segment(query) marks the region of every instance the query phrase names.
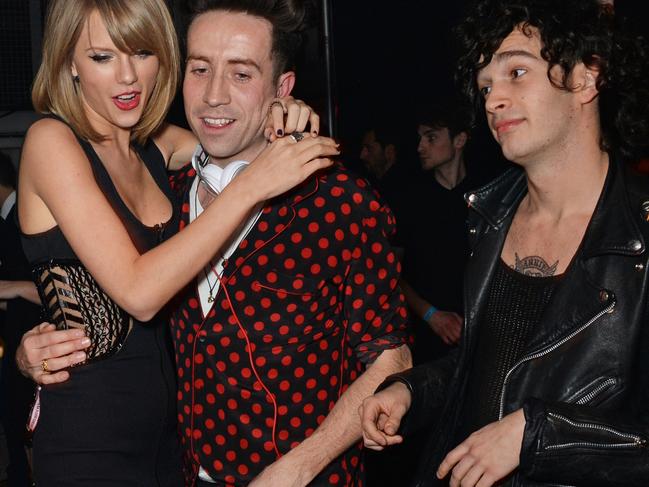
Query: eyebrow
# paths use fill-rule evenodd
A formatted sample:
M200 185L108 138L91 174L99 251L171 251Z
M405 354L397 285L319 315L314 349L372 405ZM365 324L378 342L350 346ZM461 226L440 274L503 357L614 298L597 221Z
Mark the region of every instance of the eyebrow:
M511 50L509 51L504 51L499 53L495 53L493 57L495 58L497 62L501 62L505 61L514 57L523 57L535 60L539 60L539 57L525 50Z
M502 63L513 58L517 57L521 57L532 60L540 60L540 58L528 51L524 50L510 50L493 54L492 61L490 62ZM484 74L485 68L488 66L483 66L478 72L476 77L476 81L479 82L482 80L490 78Z
M248 58L235 58L227 60L227 65L243 65L251 67L255 69L260 72L262 71L258 63ZM208 63L211 63L211 61L208 57L200 55L188 55L186 61L187 62L194 60L201 61Z
M115 50L120 51L116 47L110 48L109 47L95 46L92 45L84 50L87 52L90 51L96 52L97 51L107 51L114 52Z

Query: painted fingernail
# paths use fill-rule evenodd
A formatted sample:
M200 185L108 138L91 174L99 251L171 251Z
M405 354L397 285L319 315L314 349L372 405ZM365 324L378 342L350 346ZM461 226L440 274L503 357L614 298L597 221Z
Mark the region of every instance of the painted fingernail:
M81 340L81 344L84 346L87 346L91 344L90 338L86 337Z
M277 129L276 134L277 132L277 135L281 137L281 135L282 137L284 133L282 129Z
M80 351L81 352L75 352L72 357L75 363L78 362L85 360L86 356L86 354L85 353Z

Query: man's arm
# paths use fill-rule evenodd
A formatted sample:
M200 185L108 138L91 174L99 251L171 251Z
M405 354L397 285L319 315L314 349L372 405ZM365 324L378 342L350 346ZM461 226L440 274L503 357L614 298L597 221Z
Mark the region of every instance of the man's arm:
M417 291L402 277L400 280L400 285L403 293L410 308L416 316L427 322L432 331L438 335L443 340L445 344L450 345L458 343L461 335L463 323L463 318L455 312L437 310L429 316L425 316L432 305L417 293Z
M358 410L364 398L370 395L387 376L411 367L411 356L407 345L407 316L404 299L398 285L400 264L388 239L394 228L394 220L389 209L376 200L367 188L341 174L339 190L350 198L348 204L356 209L340 227L360 229L345 234L344 248L349 249L353 260L343 270L346 276L342 294L345 298L343 311L348 343L358 361L367 364L365 370L342 394L323 422L311 436L261 473L253 483L253 487L269 486L296 487L305 485L313 479L331 462L361 438L361 427Z
M43 385L63 382L69 379L69 372L67 368L73 365L84 361L87 357L84 351L90 344L90 339L85 336L84 330L75 328L64 330L56 330L55 324L41 323L24 334L17 350L15 359L18 368L24 376L31 379L37 383ZM47 364L47 371L43 364L45 360Z
M398 348L383 351L371 366L353 382L341 396L320 426L312 434L299 445L267 468L251 483L250 487L272 486L293 487L306 485L332 461L361 438L361 424L358 411L364 398L371 395L376 388L388 375L402 371L411 366L411 355L407 346L403 345Z

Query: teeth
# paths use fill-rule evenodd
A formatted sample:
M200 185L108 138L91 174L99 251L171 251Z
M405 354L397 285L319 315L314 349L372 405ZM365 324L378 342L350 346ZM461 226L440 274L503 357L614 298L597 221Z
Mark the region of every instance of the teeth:
M234 121L233 119L223 118L203 118L204 122L209 125L216 126L220 127L225 126L233 122Z
M135 98L136 94L132 94L128 95L121 95L117 96L118 99L122 101L129 101Z

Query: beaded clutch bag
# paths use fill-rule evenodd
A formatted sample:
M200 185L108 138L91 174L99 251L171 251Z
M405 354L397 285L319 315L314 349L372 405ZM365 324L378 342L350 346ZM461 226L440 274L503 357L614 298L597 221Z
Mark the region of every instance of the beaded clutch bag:
M77 261L54 260L34 266L32 271L44 309L45 319L60 329L81 328L92 342L86 350L87 358L86 363L113 355L122 347L133 325L132 317L122 309L105 293L83 265Z

